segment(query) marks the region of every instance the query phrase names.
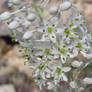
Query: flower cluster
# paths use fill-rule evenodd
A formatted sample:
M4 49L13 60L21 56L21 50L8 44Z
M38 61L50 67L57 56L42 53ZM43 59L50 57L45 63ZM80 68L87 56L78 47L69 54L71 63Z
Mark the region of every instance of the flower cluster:
M70 82L71 82L69 79L68 73L72 71L73 68L78 68L82 66L83 64L84 63L80 60L77 60L73 61L74 58L78 56L79 53L85 58L89 59L92 58L91 47L92 39L91 34L88 34L87 29L85 26L84 22L83 17L76 9L74 5L72 5L70 1L66 0L62 0L64 1L60 3L58 7L56 6L51 6L49 11L51 16L51 18L44 17L43 12L46 5L49 1L50 0L45 0L44 3L41 4L41 7L32 2L31 1L30 5L25 5L25 4L19 9L13 12L8 12L10 11L5 12L0 15L0 20L2 21L6 21L7 25L8 23L8 28L11 30L12 34L15 38L20 44L20 46L23 51L23 57L27 58L28 59L28 63L30 68L33 69L33 77L35 81L40 87L45 86L49 87L48 88L48 89L52 89L53 87L58 86L61 81ZM71 14L66 24L62 24L64 26L62 26L61 27L60 22L62 23L62 21L60 20L62 17L62 12L69 10L70 8L71 10ZM9 5L13 5L12 4L16 5L20 5L20 2L17 2L20 0L10 0L14 2L10 2ZM42 6L44 7L42 10Z

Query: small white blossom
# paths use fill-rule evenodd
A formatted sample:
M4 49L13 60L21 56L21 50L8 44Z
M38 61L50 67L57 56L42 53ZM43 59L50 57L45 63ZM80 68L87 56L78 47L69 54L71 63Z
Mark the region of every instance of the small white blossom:
M68 81L68 80L67 76L63 73L61 74L62 76L62 80L66 82Z
M56 43L56 37L54 33L53 33L49 35L50 40L55 43Z
M88 53L88 54L84 51L80 51L82 55L88 59L91 59L92 57L92 53Z

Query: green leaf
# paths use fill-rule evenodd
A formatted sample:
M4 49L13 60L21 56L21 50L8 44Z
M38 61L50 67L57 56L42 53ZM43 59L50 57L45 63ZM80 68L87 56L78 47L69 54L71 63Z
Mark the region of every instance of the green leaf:
M31 4L32 6L35 10L39 16L41 20L42 22L43 20L43 15L41 10L39 6L33 2Z

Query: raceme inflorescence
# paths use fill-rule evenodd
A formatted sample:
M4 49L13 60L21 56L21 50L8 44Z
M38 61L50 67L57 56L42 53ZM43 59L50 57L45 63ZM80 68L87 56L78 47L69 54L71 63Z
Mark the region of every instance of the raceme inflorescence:
M46 12L49 12L50 17L44 15L44 11L48 8L46 8L50 1L51 0L42 0L39 5L31 0L25 3L19 0L8 0L8 6L11 7L16 6L17 8L13 11L7 11L1 14L0 15L0 20L3 21L8 24L8 27L12 34L15 38L15 40L19 42L19 48L21 48L23 55L24 58L28 59L28 63L29 67L33 70L32 77L33 77L35 82L39 85L39 87L45 86L49 89L51 89L59 85L59 83L63 81L69 83L70 87L74 88L77 86L76 82L76 78L69 77L72 75L70 75L74 68L75 69L80 69L81 66L84 66L84 62L80 58L76 60L74 60L80 53L83 58L84 58L88 60L92 58L92 53L91 48L92 38L91 34L89 34L86 27L85 26L85 22L82 15L78 12L76 8L70 1L71 0L61 0L61 1L58 6L50 6L49 11ZM71 9L71 13L66 23L63 23L62 19L63 19L62 13ZM54 0L51 1L54 2Z

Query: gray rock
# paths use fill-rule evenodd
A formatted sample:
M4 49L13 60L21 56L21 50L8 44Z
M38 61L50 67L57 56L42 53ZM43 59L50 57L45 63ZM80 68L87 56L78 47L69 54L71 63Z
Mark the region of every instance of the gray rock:
M0 92L16 92L14 86L10 84L5 84L7 85L1 85L0 88Z

